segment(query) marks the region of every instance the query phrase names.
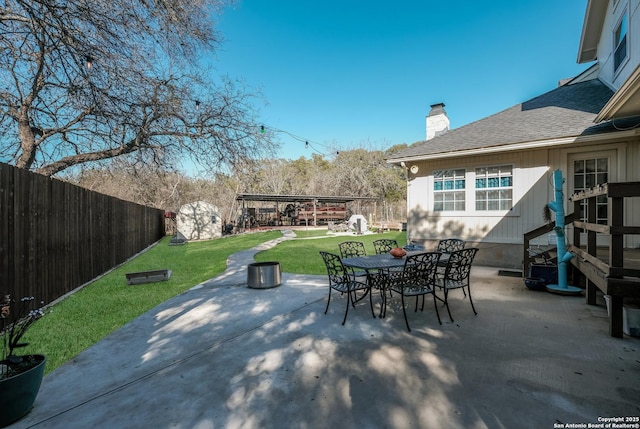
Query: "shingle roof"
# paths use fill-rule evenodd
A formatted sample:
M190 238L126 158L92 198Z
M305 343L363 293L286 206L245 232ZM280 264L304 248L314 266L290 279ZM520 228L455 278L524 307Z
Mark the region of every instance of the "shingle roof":
M607 132L612 130L612 124L606 123L597 125L593 122L597 114L612 96L614 92L596 78L585 82L565 85L495 114L447 132L430 140L419 143L392 155L389 160L403 158L424 156L490 147L504 146L535 141Z

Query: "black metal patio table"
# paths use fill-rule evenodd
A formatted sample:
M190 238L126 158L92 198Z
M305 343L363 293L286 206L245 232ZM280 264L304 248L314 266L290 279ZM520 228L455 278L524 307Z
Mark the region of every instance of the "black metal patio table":
M342 260L343 265L354 268L367 271L396 268L404 266L405 260L404 258L396 258L387 253L388 254L380 254L363 256L344 258Z
M385 254L380 254L343 258L342 262L344 266L366 271L367 275L367 280L371 285L371 276L381 271L400 268L404 267L405 261L405 257L401 258L396 258L387 253ZM381 289L382 301L383 299L380 315L382 317L382 312L386 304L386 291ZM419 252L410 252L413 253L421 253Z

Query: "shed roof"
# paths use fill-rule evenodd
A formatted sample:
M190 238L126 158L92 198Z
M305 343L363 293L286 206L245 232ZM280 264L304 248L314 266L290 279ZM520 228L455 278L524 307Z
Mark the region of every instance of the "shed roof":
M418 143L389 157L389 162L398 162L405 159L416 160L442 154L449 156L456 156L470 150L481 150L485 148L504 149L523 143L583 136L614 131L622 125L608 122L596 125L594 119L613 94L612 90L598 79L594 79L575 83L568 83L553 90L507 109L459 128L451 130L430 140Z
M377 198L350 196L331 196L309 195L294 195L272 194L256 194L242 193L237 195L236 200L241 201L256 201L279 202L288 202L292 203L299 202L311 202L315 201L321 203L345 203L357 200L374 200Z

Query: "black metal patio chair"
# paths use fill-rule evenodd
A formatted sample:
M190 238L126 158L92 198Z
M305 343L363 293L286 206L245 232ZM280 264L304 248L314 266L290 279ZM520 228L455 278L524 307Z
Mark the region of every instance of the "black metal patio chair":
M443 274L449 257L451 253L455 251L464 249L466 244L464 240L456 238L448 238L446 239L440 239L436 247L436 251L442 254L438 265L440 274Z
M453 320L449 306L448 299L449 291L456 289L462 289L468 297L475 315L478 315L473 303L470 290L470 273L473 261L478 249L476 248L466 248L461 250L454 251L450 254L443 274L439 274L436 286L444 291L444 302L451 320Z
M443 253L451 253L455 251L464 249L466 244L464 240L456 238L449 238L447 239L440 239L437 246L436 251Z
M379 239L372 242L376 254L381 254L388 253L394 248L400 247L395 239Z
M361 256L366 256L366 250L363 242L355 241L346 241L338 244L338 245L342 258L354 257Z
M366 256L366 250L363 242L355 241L346 241L338 244L339 250L342 258L356 257L361 256ZM364 277L368 274L364 271L358 271L351 268L347 268L355 281L359 278L362 282Z
M415 308L414 312L417 312L419 298L422 297L421 311L424 311L424 299L425 295L432 295L439 324L442 324L439 314L436 300L444 301L436 295L435 290L437 278L437 264L441 254L437 252L426 252L423 253L407 256L402 270L393 270L381 273L371 276L371 281L372 285L377 285L385 290L394 291L401 295L404 319L409 332L411 331L406 312L406 303L405 297L416 297ZM381 317L385 317L387 304L384 299Z
M326 267L329 280L329 294L325 311L325 315L328 310L331 298L332 290L338 291L342 294L347 294L346 308L342 325L346 322L350 304L355 308L355 293L359 290L363 290L369 295L370 307L373 317L375 318L370 290L370 284L367 282L362 282L355 280L343 264L342 264L340 256L328 252L320 251Z

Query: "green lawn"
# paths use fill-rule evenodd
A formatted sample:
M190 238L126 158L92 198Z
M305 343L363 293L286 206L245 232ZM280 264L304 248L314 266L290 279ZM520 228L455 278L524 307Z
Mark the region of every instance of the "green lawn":
M224 272L228 255L248 249L281 236L280 230L230 236L215 240L188 243L184 245L168 246L170 237L166 237L153 247L58 303L47 310L47 314L33 325L23 339L31 344L20 352L23 354L35 353L47 355L47 373L68 361L88 347L150 309L204 281ZM320 249L339 254L338 245L342 241L355 240L363 242L369 255L374 253L372 242L380 237L396 239L400 245L406 244L406 232L390 232L378 234L339 236L327 235L327 230L296 230L297 239L284 241L273 248L259 253L255 257L256 261L279 261L283 272L305 274L326 274L325 266L319 254ZM126 284L126 273L152 270L172 269L172 277L166 282L131 285Z
M226 259L230 255L282 236L279 231L266 232L238 235L202 242L191 242L184 245L168 246L170 237L166 237L153 247L48 309L46 315L32 326L23 339L31 344L20 352L23 354L35 353L47 355L47 373L69 360L88 347L148 310L206 280L214 277L226 270ZM167 282L127 285L125 273L149 270L167 269L173 270L171 278Z
M406 244L406 232L387 232L378 234L356 235L329 235L321 238L297 239L284 241L275 247L257 254L255 258L257 262L279 261L283 272L302 274L326 274L326 269L319 252L321 250L339 254L338 244L344 241L359 241L364 243L367 254L374 254L373 241L381 238L394 239L402 246Z

